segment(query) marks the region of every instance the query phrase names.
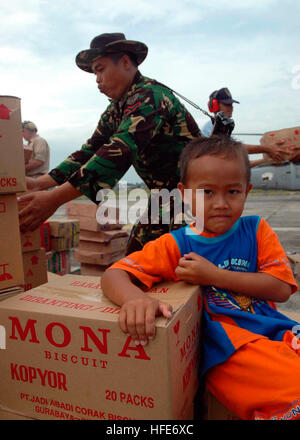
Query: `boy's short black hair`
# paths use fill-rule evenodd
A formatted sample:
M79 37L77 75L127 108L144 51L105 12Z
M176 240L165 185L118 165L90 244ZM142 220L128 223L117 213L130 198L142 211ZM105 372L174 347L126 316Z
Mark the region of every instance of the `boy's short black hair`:
M251 171L248 153L244 145L240 142L228 136L222 135L214 135L208 138L204 137L199 137L188 143L182 152L180 158L180 180L182 183L186 183L188 171L188 166L191 160L207 155L212 155L227 158L241 158L244 162L246 170L246 177L247 185L250 183Z

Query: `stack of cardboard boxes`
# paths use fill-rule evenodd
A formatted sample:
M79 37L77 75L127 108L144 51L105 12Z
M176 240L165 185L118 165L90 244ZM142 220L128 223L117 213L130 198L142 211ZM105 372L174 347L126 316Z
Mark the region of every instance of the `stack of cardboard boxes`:
M18 211L22 206L17 200L17 194L21 194L26 191L24 156L22 136L22 130L20 104L20 98L6 96L0 96L0 238L1 242L0 251L0 292L7 293L2 299L15 292L19 289L27 290L47 282L47 275L44 251L41 247L39 230L28 233L20 233Z
M22 258L23 262L24 276L24 290L26 291L45 283L47 283L48 279L47 274L46 257L46 253L44 248L42 247L40 230L39 228L31 232L20 232L21 242ZM19 201L18 206L19 210L24 206L22 202Z
M122 229L122 225L116 222L110 222L103 224L99 224L96 217L98 207L96 204L76 201L67 203L66 214L70 220L79 220L80 224L80 232L79 247L75 251L74 256L76 261L80 263L82 275L101 275L108 266L114 262L125 256L125 251L129 235L128 232Z
M10 293L14 291L18 291L24 283L24 276L20 234L19 229L18 209L17 204L17 192L26 191L24 158L21 125L20 98L8 96L0 96L0 290L2 299Z
M71 253L73 249L78 247L79 241L80 221L75 219L51 219L43 225L43 233L50 235L45 241L49 242L47 252L47 263L48 271L60 275L65 275L71 273ZM47 229L45 228L47 223Z

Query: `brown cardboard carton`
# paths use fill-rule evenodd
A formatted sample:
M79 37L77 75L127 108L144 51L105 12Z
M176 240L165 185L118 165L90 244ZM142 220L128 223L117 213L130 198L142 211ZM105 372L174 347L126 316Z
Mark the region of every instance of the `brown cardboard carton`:
M47 268L49 272L55 273L59 275L65 275L70 273L71 269L71 255L69 250L66 250L62 251L52 251L46 252Z
M39 250L41 246L41 237L40 230L39 228L34 231L24 232L26 233L20 232L21 242L22 252L28 252L36 250ZM24 201L23 201L19 199L17 202L18 211L20 211L30 202Z
M76 219L63 219L51 220L50 218L49 223L51 238L51 248L56 251L68 250L78 246L79 242L80 222Z
M51 249L51 244L50 227L49 222L44 222L40 227L41 243L41 247L43 247L46 251L50 251Z
M81 275L100 276L102 276L105 271L109 266L110 265L102 265L83 263L81 261L80 265L80 269Z
M26 291L43 284L47 283L48 280L47 275L47 270L45 248L41 248L34 251L23 253L23 257L24 277L25 280L24 285L24 290Z
M64 251L72 249L78 247L80 238L79 234L77 234L72 237L51 237L51 245L53 250L58 252L59 251Z
M22 130L20 103L20 99L12 96L0 96L0 193L14 193L26 191L25 174L24 147L23 149Z
M79 244L79 251L90 251L100 253L106 253L104 254L118 252L124 250L125 250L128 241L128 237L121 237L112 240L108 242L87 241L80 239Z
M51 272L47 272L47 274L48 282L62 278L60 277L62 276Z
M15 194L7 195L0 195L0 290L22 285L24 283L24 279L22 255L17 204L17 199Z
M97 231L97 232L81 229L80 232L80 239L85 241L89 241L103 243L103 242L108 243L112 240L119 238L126 237L130 236L129 235L129 234L126 230L122 229L110 230L103 231L105 230Z
M288 161L293 152L293 147L300 147L300 126L295 127L287 128L284 129L271 131L265 133L260 140L261 145L268 145L271 143L275 143L278 141L285 141L278 146L284 150L285 150L284 157L283 161ZM275 163L272 158L266 154L262 154L265 160L265 163Z
M24 415L9 411L8 409L8 411L4 409L0 408L0 420L35 420L32 418L28 417L24 416Z
M24 288L23 287L15 286L17 287L7 288L9 289L4 289L0 291L0 301L1 301L8 298L18 294L24 292Z
M69 215L69 219L79 219L80 223L80 229L84 229L90 231L94 231L94 232L99 231L103 231L110 230L119 229L123 226L118 223L99 224L97 221L96 217L91 217L83 216L81 217Z
M38 250L41 248L41 240L40 229L35 229L37 230L26 232L22 232L20 233L21 241L22 252L24 253L26 252L30 252Z
M95 203L78 202L75 201L67 203L66 208L66 213L69 219L80 219L80 228L90 231L96 231L109 230L120 229L123 225L119 224L119 208L111 208L107 215L106 223L102 224L99 223L96 218L98 207Z
M96 218L96 215L98 207L99 206L94 203L88 202L71 201L73 202L68 202L66 205L66 214L69 218L71 216L77 218L85 217Z
M0 403L10 410L39 419L82 419L105 420L144 419L184 419L190 416L190 411L198 383L197 376L199 353L198 348L201 324L202 295L199 287L180 282L176 283L165 283L155 286L148 294L172 304L174 312L170 320L158 316L156 323L156 338L146 346L137 345L120 330L118 323L119 308L103 296L98 277L88 277L69 275L0 303L0 322L4 332L6 349L1 351Z
M300 289L300 253L296 253L294 254L288 254L288 258L294 275L297 283L298 285L298 289Z
M79 220L67 219L59 219L53 220L49 219L48 224L49 222L51 238L52 237L72 237L75 235L79 234L80 230L80 224Z
M104 252L100 253L97 251L92 251L75 249L74 252L74 260L81 263L95 264L98 265L108 265L119 260L125 256L125 250L117 251L113 252L105 253Z

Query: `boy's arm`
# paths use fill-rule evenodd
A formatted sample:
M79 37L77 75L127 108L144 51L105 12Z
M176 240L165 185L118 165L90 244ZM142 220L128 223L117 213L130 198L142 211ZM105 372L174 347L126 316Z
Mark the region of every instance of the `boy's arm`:
M119 323L122 331L129 334L138 343L140 340L144 345L149 338L154 336L155 332L155 316L162 315L170 319L172 307L168 304L153 298L137 286L138 282L149 288L154 284L164 280L176 280L175 272L180 256L180 252L174 237L170 234L165 234L155 240L151 241L145 245L142 251L135 252L117 262L107 270L102 278L102 285L104 293L112 301L121 306L121 311L119 319Z
M102 288L106 296L113 302L121 307L119 322L120 327L123 332L130 335L137 345L140 344L145 345L149 339L153 339L155 335L155 318L158 314L170 319L172 312L172 306L150 297L142 290L134 284L130 275L125 270L117 269L112 269L104 273L101 282Z
M212 285L221 289L230 290L234 292L264 300L268 300L276 302L282 302L287 301L291 293L292 289L289 284L266 273L235 272L220 268L204 258L192 252L183 257L179 262L179 265L176 271L177 276L181 279L194 284Z

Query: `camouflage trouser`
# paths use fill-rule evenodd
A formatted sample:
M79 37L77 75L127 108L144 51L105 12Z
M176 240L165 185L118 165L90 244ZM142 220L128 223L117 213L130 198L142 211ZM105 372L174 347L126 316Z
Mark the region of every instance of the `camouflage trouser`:
M141 218L132 228L126 251L126 255L127 255L133 252L141 250L146 243L174 230L187 225L180 214L184 212L184 205L181 199L171 198L169 203L162 204L164 203L159 202L159 206L157 206L157 214L154 218L151 215L151 198L149 198L148 209L146 213Z

